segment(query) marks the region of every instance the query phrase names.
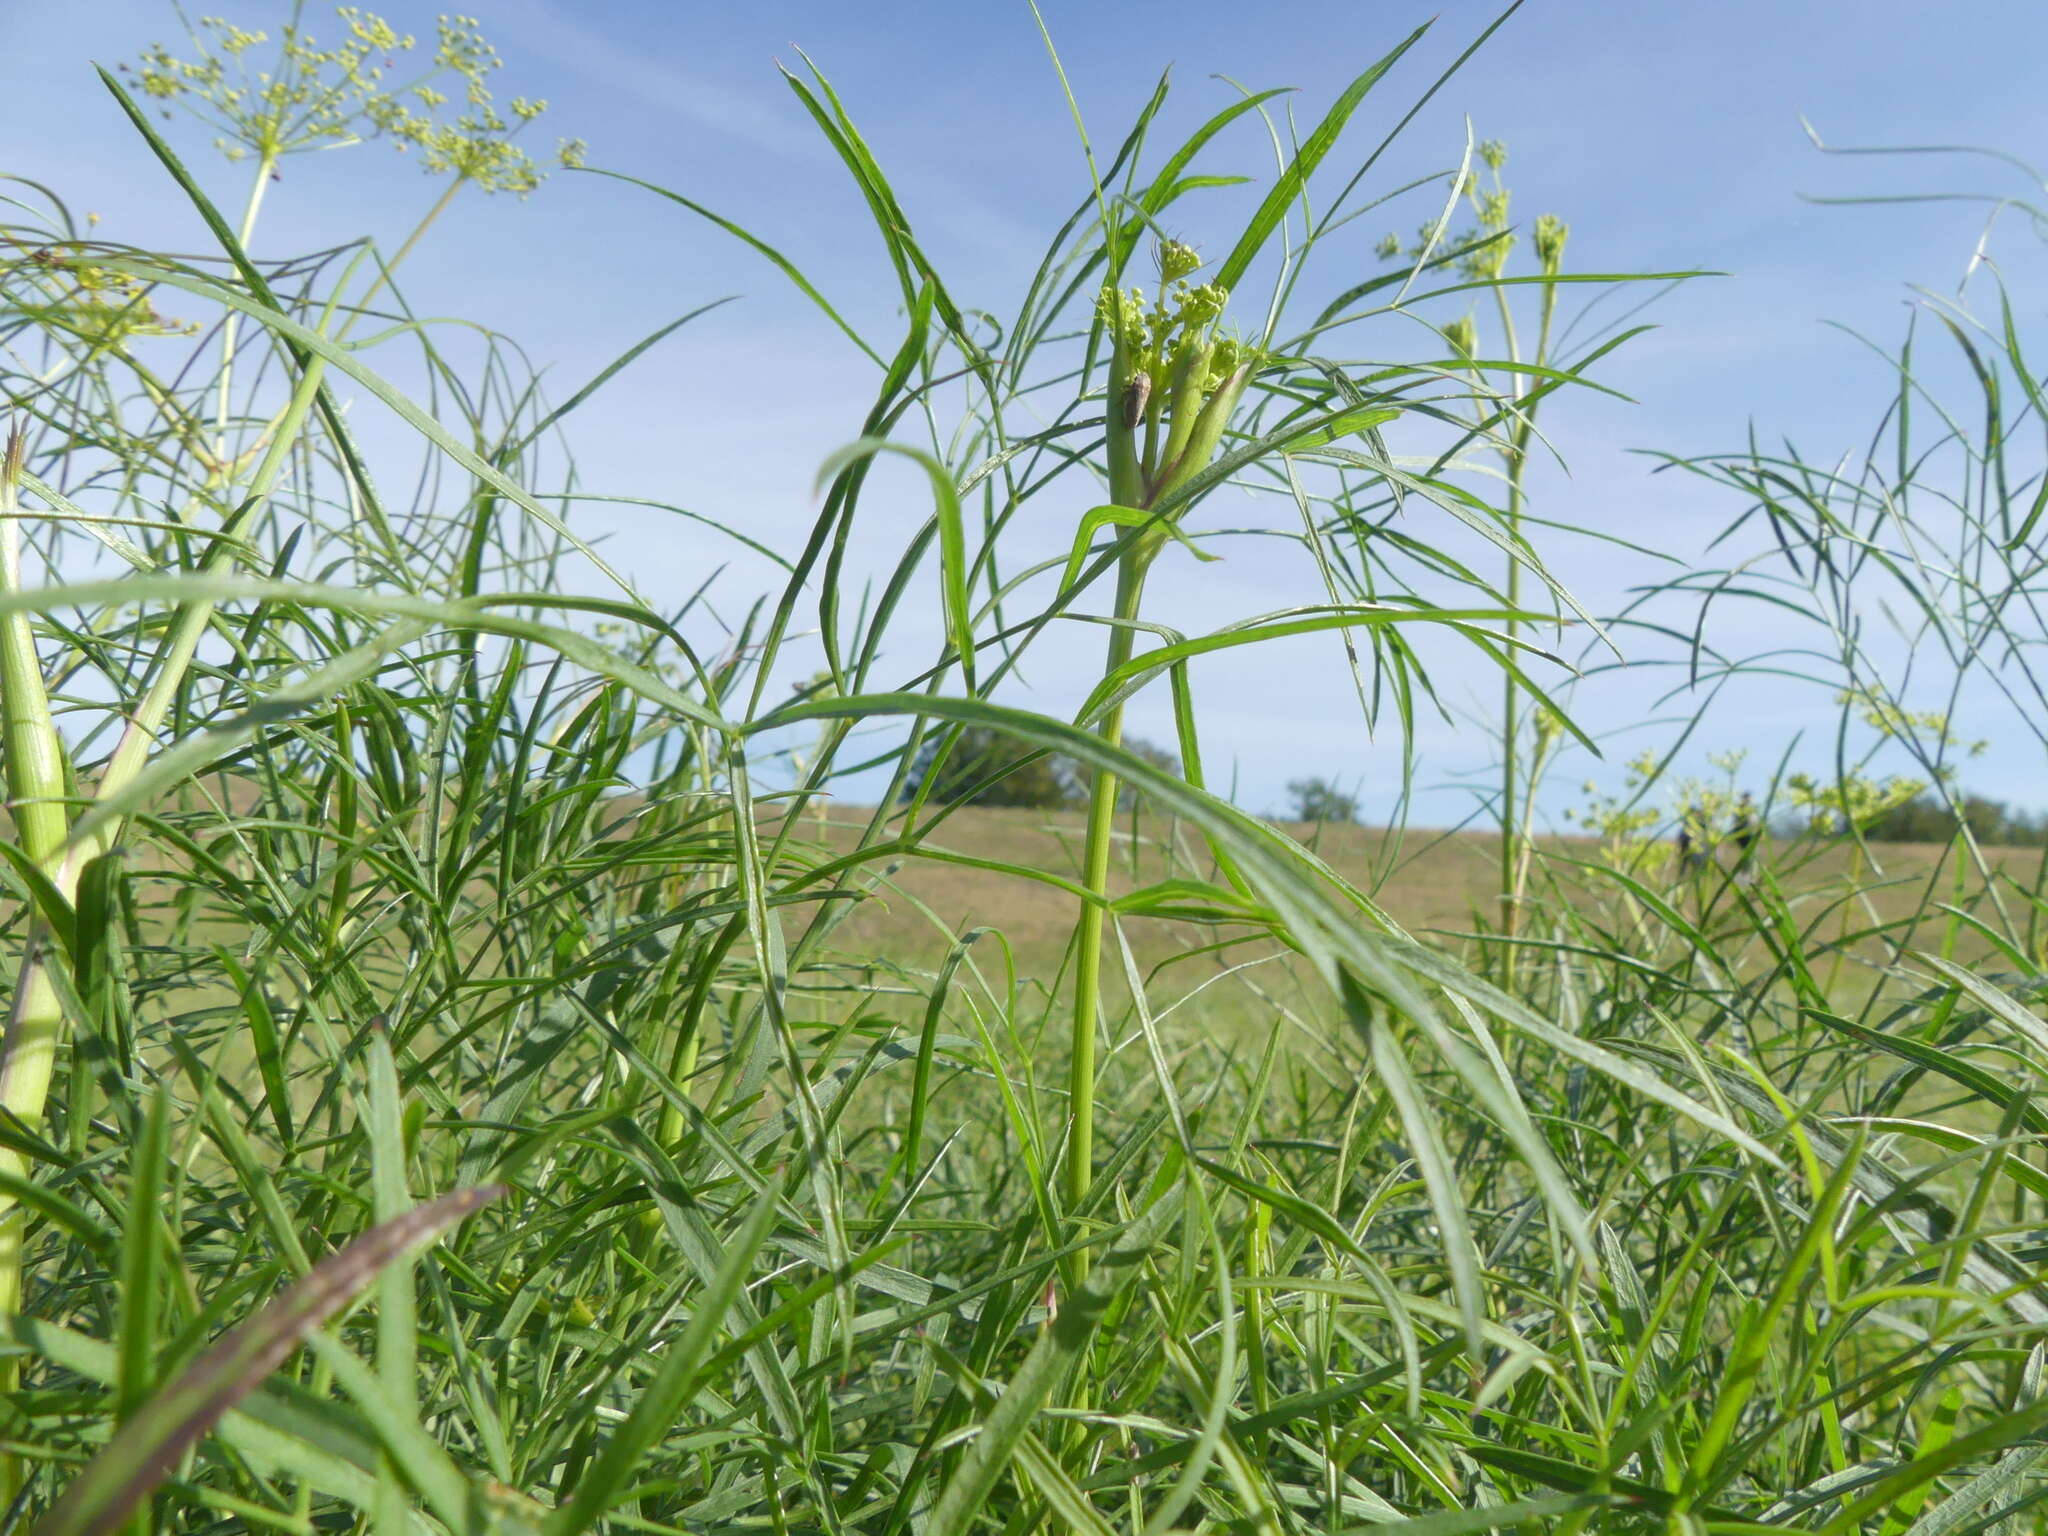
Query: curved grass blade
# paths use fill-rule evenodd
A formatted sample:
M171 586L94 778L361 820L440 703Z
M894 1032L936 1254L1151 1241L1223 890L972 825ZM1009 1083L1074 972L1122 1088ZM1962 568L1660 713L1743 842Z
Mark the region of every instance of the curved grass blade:
M579 167L584 171L635 185L672 201L705 219L757 251L787 277L864 354L879 367L887 367L884 360L833 307L792 262L742 227L684 196L646 180L623 173L595 167Z
M884 452L900 455L923 467L934 491L941 564L941 599L947 636L958 658L968 690L974 691L974 652L971 610L969 604L964 520L954 480L945 465L928 453L884 438L862 438L827 457L815 480L820 490L850 466Z
M1350 83L1298 151L1262 202L1213 280L1225 289L1234 289L1300 194L1314 170L1330 152L1356 108L1399 59L1429 30L1426 23Z
M1122 1232L1094 1267L1086 1284L1075 1294L1064 1299L1056 1315L1007 1384L933 1508L924 1536L963 1536L1021 1448L1035 1416L1089 1345L1111 1304L1136 1277L1139 1269L1179 1213L1182 1197L1178 1190L1161 1197Z
M458 1190L368 1230L284 1291L255 1316L229 1332L145 1403L80 1473L34 1529L31 1536L107 1536L165 1478L181 1456L297 1349L306 1337L347 1304L407 1251L446 1230L503 1193L502 1185Z

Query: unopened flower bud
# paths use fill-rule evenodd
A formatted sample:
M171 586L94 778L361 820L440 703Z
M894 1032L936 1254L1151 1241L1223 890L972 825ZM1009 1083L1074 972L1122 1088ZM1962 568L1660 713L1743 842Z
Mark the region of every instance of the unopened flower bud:
M1220 317L1228 302L1228 291L1216 284L1206 284L1186 291L1180 306L1180 320L1189 334L1197 333Z
M1195 249L1187 243L1175 240L1167 240L1160 243L1157 253L1158 264L1163 280L1170 284L1187 277L1200 268L1202 261Z
M1218 337L1211 350L1206 388L1210 392L1221 386L1250 356L1250 349L1240 340L1234 337Z

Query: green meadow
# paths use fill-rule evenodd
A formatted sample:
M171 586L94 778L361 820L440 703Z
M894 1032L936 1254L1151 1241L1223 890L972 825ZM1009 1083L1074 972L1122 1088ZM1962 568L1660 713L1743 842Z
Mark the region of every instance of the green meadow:
M1612 613L1578 598L1571 504L1542 494L1556 398L1599 389L1641 297L1694 275L1583 270L1563 221L1512 206L1506 148L1467 137L1422 182L1392 184L1376 136L1442 88L1390 34L1332 98L1235 91L1170 133L1165 80L1130 122L1077 121L1069 212L1016 292L955 288L826 68L799 61L781 79L863 208L896 329L854 324L771 236L651 182L610 184L739 243L871 365L797 538L712 526L773 575L746 599L643 590L630 548L580 526L577 444L671 323L587 378L566 379L499 333L414 309L407 279L456 206L610 173L498 77L484 17L411 40L362 11L287 26L202 19L97 82L204 246L138 249L56 187L0 176L0 856L0 1529L33 1533L820 1536L1447 1536L1503 1530L1574 1536L2008 1536L2048 1530L2047 862L2034 819L1971 799L1969 697L2037 729L2048 500L2033 313L2002 284L2041 256L2021 220L1966 296L1933 298L1866 363L1888 401L1856 456L1808 459L1759 430L1743 453L1664 460L1726 513L1703 555ZM1381 760L1408 775L1448 648L1481 668L1493 763L1463 827L1366 826L1342 783L1303 780L1298 821L1232 799L1212 682L1297 665L1306 638L1351 672ZM1571 799L1557 785L1592 683L1637 661L1737 697L1767 671L1817 683L1835 766L1824 774L1717 754L1711 782L1673 766L1689 728ZM289 257L264 238L303 153L367 154L381 139L436 177L423 218ZM1162 604L1250 516L1312 574L1277 605L1175 629ZM1025 688L1077 632L1092 660L1069 713ZM1752 666L1742 631L1769 624L1791 637ZM1568 323L1588 293L1614 294L1611 325Z

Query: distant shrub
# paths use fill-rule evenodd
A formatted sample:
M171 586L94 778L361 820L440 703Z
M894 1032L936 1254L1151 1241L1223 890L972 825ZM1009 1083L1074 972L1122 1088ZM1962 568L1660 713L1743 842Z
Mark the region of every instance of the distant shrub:
M983 806L1058 809L1075 806L1083 800L1085 785L1079 766L1070 759L1038 751L990 727L969 726L954 738L948 733L934 734L922 744L905 790L906 799L923 789L931 801L943 804L965 803Z
M1956 807L1934 794L1923 794L1890 808L1867 824L1865 836L1873 840L1893 842L1946 842L1954 837L1957 827ZM1962 818L1979 844L2034 847L2048 846L2048 815L2012 809L2007 803L1976 795L1961 796Z
M903 795L907 800L931 780L928 798L936 803L1057 810L1076 807L1086 800L1088 772L1080 763L1061 755L1040 753L989 727L964 728L950 751L940 758L947 738L942 734L928 738L921 746ZM1178 775L1181 767L1177 755L1141 737L1128 737L1122 744L1126 751L1160 770ZM1119 791L1119 809L1129 810L1137 803L1137 792L1127 784Z
M1287 786L1293 809L1293 819L1307 822L1351 822L1357 820L1358 804L1356 797L1339 789L1328 779L1319 775L1292 781Z

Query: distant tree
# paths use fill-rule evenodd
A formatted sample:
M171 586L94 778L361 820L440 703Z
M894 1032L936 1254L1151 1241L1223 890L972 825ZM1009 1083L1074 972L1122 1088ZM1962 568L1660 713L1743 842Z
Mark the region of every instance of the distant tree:
M983 806L1061 809L1078 805L1083 797L1082 776L1076 763L1064 757L1042 752L989 727L970 726L963 729L947 751L949 732L935 732L923 741L905 789L906 799L930 781L929 799L943 804L966 803Z
M1955 808L1947 799L1931 794L1922 794L1890 808L1867 824L1864 836L1875 841L1918 843L1947 842L1955 836L1957 821ZM1961 797L1962 817L1977 842L1991 846L2019 846L2038 847L2048 843L2048 819L1982 796L1966 794Z
M1351 822L1357 819L1358 803L1356 797L1339 789L1327 778L1315 776L1289 782L1287 789L1293 805L1294 819L1309 822Z

